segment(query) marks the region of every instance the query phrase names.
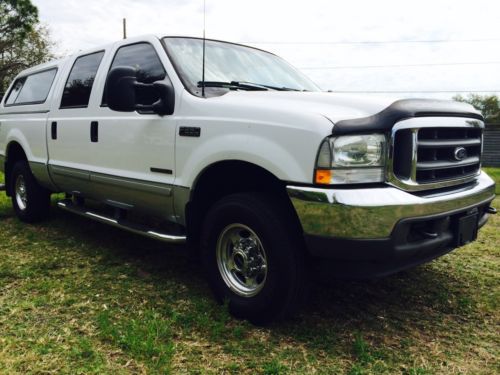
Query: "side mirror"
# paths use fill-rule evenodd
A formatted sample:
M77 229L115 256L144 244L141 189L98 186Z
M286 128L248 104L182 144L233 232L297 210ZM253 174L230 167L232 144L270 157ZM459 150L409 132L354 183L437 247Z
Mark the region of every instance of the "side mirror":
M154 82L150 84L141 83L137 81L137 68L120 66L111 69L106 80L106 102L111 110L123 112L144 111L151 111L160 115L169 115L173 114L175 105L175 97L173 87L167 76L164 80ZM137 103L137 92L138 88L144 92L148 92L159 97L157 101L151 105L145 105Z

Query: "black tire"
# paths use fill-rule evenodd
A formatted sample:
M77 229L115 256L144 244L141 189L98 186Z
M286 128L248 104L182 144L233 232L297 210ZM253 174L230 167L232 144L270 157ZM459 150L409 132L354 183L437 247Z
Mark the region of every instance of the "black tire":
M13 167L10 180L11 182L12 202L16 214L21 221L29 223L32 223L40 221L48 215L50 208L50 192L42 187L38 184L29 167L29 164L25 161L17 161ZM19 187L21 183L21 179L24 183L24 194L20 194L21 189ZM20 197L23 196L24 200Z
M305 300L308 289L308 282L304 242L298 225L291 209L273 196L259 193L242 193L225 197L214 205L207 215L202 229L201 242L201 254L208 280L218 302L222 303L227 301L230 313L239 318L247 319L255 324L261 325L292 316L299 309ZM250 228L257 237L265 250L267 266L267 273L257 294L250 296L244 296L229 287L219 268L217 247L219 239L224 237L225 230L234 225L242 225ZM229 252L234 253L236 248L231 243Z

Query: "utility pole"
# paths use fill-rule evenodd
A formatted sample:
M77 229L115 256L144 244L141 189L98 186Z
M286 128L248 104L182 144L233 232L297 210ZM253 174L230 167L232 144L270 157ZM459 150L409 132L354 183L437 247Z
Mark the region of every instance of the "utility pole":
M126 18L123 18L123 39L126 39L127 37L126 22Z

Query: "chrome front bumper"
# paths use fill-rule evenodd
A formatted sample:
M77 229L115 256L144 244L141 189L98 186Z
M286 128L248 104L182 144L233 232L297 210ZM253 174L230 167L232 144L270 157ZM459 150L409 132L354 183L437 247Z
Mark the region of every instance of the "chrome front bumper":
M397 223L404 219L418 218L475 207L488 203L495 198L495 182L488 176L483 171L473 183L463 187L439 193L419 194L414 194L406 192L394 187L358 188L316 188L293 186L287 186L287 191L302 225L303 231L307 235L355 239L380 239L390 237Z

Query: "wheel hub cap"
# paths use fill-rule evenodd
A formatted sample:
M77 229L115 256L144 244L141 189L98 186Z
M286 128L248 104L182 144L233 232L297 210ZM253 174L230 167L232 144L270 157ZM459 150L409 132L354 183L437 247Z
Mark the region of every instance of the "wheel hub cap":
M259 238L253 230L242 224L233 224L228 226L224 229L219 237L217 244L216 255L218 268L225 283L232 291L241 296L246 297L251 297L260 292L264 285L267 277L267 261L266 254Z
M19 208L19 209L24 210L27 208L28 201L27 196L26 186L24 177L21 175L19 175L16 180L15 188L15 192L16 202Z

